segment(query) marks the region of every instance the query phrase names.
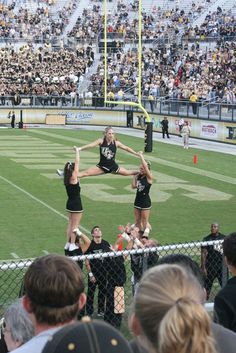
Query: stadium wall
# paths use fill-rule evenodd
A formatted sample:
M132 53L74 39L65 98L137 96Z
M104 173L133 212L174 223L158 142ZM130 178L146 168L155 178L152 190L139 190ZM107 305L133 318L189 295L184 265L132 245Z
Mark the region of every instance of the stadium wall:
M19 109L15 109L16 123L20 123L20 112L22 111L23 122L24 126L28 124L47 124L60 125L69 124L78 125L82 124L91 125L109 125L122 127L127 126L128 115L126 111L113 110L109 111L89 109L84 110L75 108L75 109L58 108L39 109L35 108ZM236 122L232 122L195 118L183 117L188 122L191 127L191 137L204 139L228 143L236 144ZM133 112L132 118L132 122L130 125L130 115L128 126L132 126L135 128L144 129L144 116L138 112ZM179 134L178 124L180 117L172 116L168 116L169 124L169 130L170 134ZM163 119L163 115L154 114L150 114L150 117L153 123L153 131L161 132L161 122ZM10 123L8 118L9 109L0 109L0 125L9 125Z

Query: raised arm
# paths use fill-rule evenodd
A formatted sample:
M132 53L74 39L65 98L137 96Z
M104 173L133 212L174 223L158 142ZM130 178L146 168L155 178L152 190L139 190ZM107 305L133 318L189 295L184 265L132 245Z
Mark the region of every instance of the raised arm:
M137 187L137 179L138 175L134 175L132 178L131 184L131 188L134 189L138 188Z
M80 231L77 231L77 235L79 239L79 243L82 251L84 254L88 249L91 243L91 241L85 234Z
M83 146L78 148L80 149L78 150L82 151L83 150L92 148L97 146L101 144L102 143L102 139L100 138L91 143Z
M75 146L73 148L75 152L75 159L74 164L75 162L74 169L72 175L72 183L77 183L78 176L79 170L80 157L79 148Z
M138 153L136 152L131 148L123 144L119 141L116 141L116 145L117 147L122 149L136 156L138 156Z
M142 165L143 168L147 177L149 183L153 183L152 182L153 179L152 174L149 168L147 163L144 158L142 151L139 151L138 154L140 158Z

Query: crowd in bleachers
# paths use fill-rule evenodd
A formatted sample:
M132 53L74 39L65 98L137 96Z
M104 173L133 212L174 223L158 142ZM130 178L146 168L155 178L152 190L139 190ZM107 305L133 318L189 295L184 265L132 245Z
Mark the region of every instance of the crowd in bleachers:
M154 6L151 13L148 11L143 11L143 21L142 19L143 27L142 32L143 40L149 40L158 39L162 36L168 36L179 33L180 29L188 25L202 10L204 6L200 5L197 6L193 3L194 6L187 12L177 7L169 10L162 10ZM117 35L121 35L124 41L127 42L131 40L137 40L138 36L138 21L137 16L129 16L130 9L136 8L136 5L128 4L127 5L122 2L118 2L115 10L115 14L112 14L109 10L107 17L107 29L109 34ZM103 9L100 5L94 4L92 6L88 6L88 8L84 9L82 15L78 17L76 25L73 28L68 35L75 38L80 41L91 40L97 40L97 34L101 33L104 29L104 17L102 14Z
M209 12L202 27L193 27L188 24L206 7L205 3L197 5L193 2L186 12L177 6L172 9L163 10L153 5L152 12L143 12L143 21L142 36L144 45L154 41L156 45L143 47L142 88L142 93L145 98L151 97L155 100L162 96L173 99L187 100L194 91L200 101L208 100L234 103L236 92L235 84L236 60L236 47L234 43L221 42L218 36L224 37L235 33L236 23L234 17L218 8L216 12ZM0 96L9 95L31 95L78 96L80 84L94 61L95 54L91 46L98 42L98 34L104 30L104 23L103 8L99 2L93 2L85 8L68 36L79 41L76 47L66 49L62 38L60 47L56 50L51 47L50 39L54 36L60 37L66 24L76 7L76 2L72 0L59 12L56 20L49 15L49 7L54 3L38 2L35 6L35 11L25 8L17 7L15 3L0 6L0 15L2 22L0 33L3 37L21 37L25 38L29 35L37 44L37 39L43 38L46 43L39 47L29 44L23 46L18 50L11 45L1 49L0 54L1 79L0 90ZM109 53L108 62L108 80L107 85L110 96L115 100L123 100L126 91L137 98L138 63L137 51L124 48L127 43L138 38L138 21L136 15L129 18L129 13L137 11L137 0L126 4L122 1L118 1L114 6L115 11L108 10L107 23L108 34L120 35L114 52ZM102 57L96 73L90 77L91 83L88 95L103 94L104 86L104 65ZM199 42L208 35L217 36L218 46L206 50L201 47ZM198 40L191 46L188 41L194 36ZM176 41L181 37L181 30L183 34L182 41ZM4 104L5 99L1 98L0 103Z
M92 51L91 47L81 48L75 51L71 51L66 49L61 49L53 52L49 46L40 47L34 50L31 46L26 45L15 51L13 47L3 48L0 51L0 63L1 69L0 76L1 80L0 85L0 96L20 94L21 95L52 95L57 96L62 95L71 95L75 94L79 82L87 69L92 64L94 55Z
M142 89L143 96L149 97L151 94L155 99L161 96L167 96L174 99L188 100L193 91L196 93L199 101L209 100L214 101L219 100L231 103L235 102L236 89L235 81L236 63L236 45L232 44L204 51L197 45L193 45L189 50L188 46L184 47L178 47L173 44L171 46L159 49L146 48L143 52ZM115 99L119 101L119 93L121 89L130 93L136 94L138 73L137 60L137 53L133 51L125 53L121 49L118 53L112 54L108 60L108 89L115 94ZM100 64L97 72L92 78L92 86L98 89L102 88L104 76L104 66Z
M54 37L60 36L69 20L69 18L75 9L77 2L72 0L58 12L56 18L49 16L49 8L48 4L43 3L32 9L20 6L16 6L15 2L9 5L0 4L0 37L3 39L15 40L14 39L30 40L34 42L50 40Z
M236 38L236 24L235 17L229 13L224 12L219 6L216 12L207 14L205 20L201 26L197 26L193 27L191 26L186 29L184 35L188 40L195 39L193 40L199 39L203 40L207 37L216 38L220 38L218 39L224 38L226 41L232 37Z

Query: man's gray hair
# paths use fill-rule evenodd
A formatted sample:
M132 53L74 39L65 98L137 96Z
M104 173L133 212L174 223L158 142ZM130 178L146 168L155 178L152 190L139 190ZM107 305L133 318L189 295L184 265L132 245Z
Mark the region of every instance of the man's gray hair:
M34 326L27 313L23 306L22 299L23 298L20 298L13 302L5 311L4 315L4 319L8 326L10 330L13 341L20 341L22 345L23 344L29 340L34 336Z

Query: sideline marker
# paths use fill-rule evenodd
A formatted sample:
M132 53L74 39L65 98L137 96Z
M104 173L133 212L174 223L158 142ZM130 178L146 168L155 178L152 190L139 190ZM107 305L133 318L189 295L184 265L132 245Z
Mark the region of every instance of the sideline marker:
M193 160L195 165L197 164L197 155L195 153L194 158Z

